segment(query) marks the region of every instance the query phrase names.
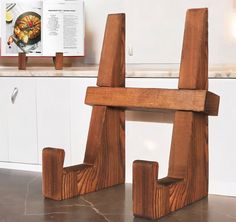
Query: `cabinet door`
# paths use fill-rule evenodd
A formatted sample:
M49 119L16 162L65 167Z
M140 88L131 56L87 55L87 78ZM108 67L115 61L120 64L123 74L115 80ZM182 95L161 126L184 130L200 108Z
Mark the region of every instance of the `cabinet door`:
M46 147L60 148L64 149L66 153L65 158L65 165L71 164L70 139L70 98L69 94L70 84L70 80L66 78L37 78L37 110L38 132L39 161L42 162L42 149Z
M8 101L9 99L7 91L8 91L7 80L6 78L0 78L0 161L8 161L9 159L9 155L8 138L7 134L8 128L8 123L7 125L8 119L8 115L7 108L9 101Z
M85 100L86 90L88 86L95 86L96 84L96 78L71 78L71 88L70 92L71 104L70 112L71 118L71 142L72 160L72 164L76 164L81 163L83 162L86 145L89 126L92 108L92 107L85 104L84 102Z
M29 163L36 164L38 159L37 152L37 135L36 112L35 84L35 79L29 78L8 78L6 84L7 88L6 93L7 104L8 132L9 156L9 161L14 162ZM10 100L13 95L14 91L18 90L14 103Z
M232 196L236 196L236 170L236 163L235 159L236 153L235 133L236 129L236 108L235 104L236 80L234 79L211 79L209 82L209 90L215 93L220 96L219 115L216 117L210 117L209 120L209 190L211 194L216 194Z

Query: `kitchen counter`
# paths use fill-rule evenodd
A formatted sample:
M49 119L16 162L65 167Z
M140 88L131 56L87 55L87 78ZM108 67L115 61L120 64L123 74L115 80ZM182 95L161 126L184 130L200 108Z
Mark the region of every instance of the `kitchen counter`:
M55 70L54 67L28 67L27 70L23 70L19 71L17 67L0 67L0 77L96 77L98 72L98 65L82 65L79 67L65 67L64 70L60 71ZM126 77L131 78L178 78L179 74L179 64L128 64L126 67ZM236 66L221 65L217 66L209 67L209 78L225 79L226 78L236 78Z

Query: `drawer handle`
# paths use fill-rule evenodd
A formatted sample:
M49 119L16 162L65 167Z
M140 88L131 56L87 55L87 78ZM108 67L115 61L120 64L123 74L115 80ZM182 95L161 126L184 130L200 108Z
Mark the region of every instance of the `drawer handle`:
M11 96L11 100L12 104L14 104L18 93L18 88L15 87Z

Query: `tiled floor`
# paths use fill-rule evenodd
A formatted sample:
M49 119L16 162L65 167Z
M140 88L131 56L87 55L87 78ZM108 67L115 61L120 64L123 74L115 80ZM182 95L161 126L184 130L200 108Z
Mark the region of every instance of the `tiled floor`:
M55 201L44 199L41 193L41 174L35 173L0 169L0 222L41 222L45 221L68 222L139 222L150 221L139 218L134 218L132 214L132 193L130 184L118 186L105 190L64 201ZM227 222L236 221L236 198L211 195L209 197L159 220L161 222L219 222Z

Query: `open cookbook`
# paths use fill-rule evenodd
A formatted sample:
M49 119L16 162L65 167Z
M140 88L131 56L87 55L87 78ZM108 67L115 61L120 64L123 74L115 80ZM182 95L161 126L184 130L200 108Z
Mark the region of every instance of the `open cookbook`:
M62 52L66 56L84 56L84 34L85 30L84 13L84 5L82 0L5 0L1 0L1 14L6 16L1 18L1 56L17 56L19 52L24 52L32 56L55 56L56 52Z

